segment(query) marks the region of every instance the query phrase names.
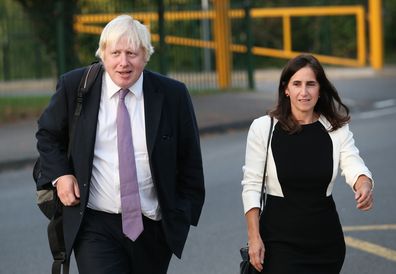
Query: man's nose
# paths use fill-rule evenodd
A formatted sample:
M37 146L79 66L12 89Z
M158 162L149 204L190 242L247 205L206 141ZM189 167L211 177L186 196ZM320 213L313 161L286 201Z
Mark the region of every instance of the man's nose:
M127 63L127 57L126 53L121 53L120 58L120 64L123 66L127 65L128 61Z

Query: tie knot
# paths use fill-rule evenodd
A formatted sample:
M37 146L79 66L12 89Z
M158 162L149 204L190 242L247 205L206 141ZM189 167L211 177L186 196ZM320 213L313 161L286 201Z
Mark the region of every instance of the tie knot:
M120 100L124 100L129 91L129 89L120 89L119 94L119 98Z

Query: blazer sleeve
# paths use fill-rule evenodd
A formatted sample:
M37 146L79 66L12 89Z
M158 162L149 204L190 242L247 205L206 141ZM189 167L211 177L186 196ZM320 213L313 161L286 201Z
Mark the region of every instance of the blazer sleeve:
M244 209L244 214L253 208L258 208L260 205L261 190L264 168L265 158L267 147L266 141L270 130L270 116L264 116L254 120L250 127L247 138L245 158L245 163L243 167L243 179L241 183L243 188L242 193L242 198Z
M365 164L362 158L360 157L358 148L356 147L352 132L350 130L348 124L339 130L342 130L341 138L340 151L340 161L341 175L345 176L346 183L350 185L352 189L357 180L360 175L365 175L371 179L373 184L372 174Z
M72 174L73 172L67 157L67 150L69 139L69 113L74 104L74 98L70 98L73 94L68 94L66 86L67 82L71 82L73 77L66 79L66 75L62 75L59 79L56 87L56 91L53 96L52 96L48 105L38 120L38 131L36 132L37 144L37 148L40 155L40 160L42 172L42 176L38 183L38 186L43 187L51 187L50 182L59 177L66 174ZM71 88L75 90L78 86ZM75 81L78 85L78 79Z

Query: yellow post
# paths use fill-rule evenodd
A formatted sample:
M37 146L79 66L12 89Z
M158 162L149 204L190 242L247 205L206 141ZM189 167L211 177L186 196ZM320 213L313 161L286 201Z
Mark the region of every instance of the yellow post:
M358 11L356 15L356 22L357 42L357 58L358 64L363 67L366 63L366 40L365 19L365 11L363 7L364 6L361 6Z
M219 88L224 89L228 88L230 86L231 78L231 52L230 47L231 43L230 39L231 35L230 26L230 22L228 14L229 8L229 0L213 0L215 14L214 19L214 36L215 46L216 66L218 81Z
M292 49L291 29L290 16L289 15L284 15L283 18L283 50L289 53L293 50Z
M374 69L383 69L383 44L382 21L382 0L369 0L369 18L370 40L370 58L371 64Z

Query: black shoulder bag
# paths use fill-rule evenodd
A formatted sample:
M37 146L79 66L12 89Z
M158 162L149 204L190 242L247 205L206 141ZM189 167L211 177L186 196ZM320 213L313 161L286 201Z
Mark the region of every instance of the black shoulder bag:
M53 257L52 274L60 274L63 266L63 274L69 274L69 264L70 262L66 255L63 232L62 205L56 193L56 189L51 186L50 188L45 188L37 186L37 184L42 175L42 169L40 161L40 157L38 157L33 168L33 178L36 184L37 204L44 215L50 220L47 231L50 248ZM70 157L71 147L74 138L75 126L82 110L83 100L84 94L88 93L96 79L102 67L102 63L98 62L92 64L86 68L79 84L76 101L76 106L69 134L70 135L67 156Z
M268 153L273 127L273 117L270 117L270 127L267 142L267 147L264 166L261 191L260 201L259 216L261 216L262 210L262 206L265 205L265 194L266 196L265 187L265 181L267 169L267 165ZM249 248L250 247L246 246L240 249L240 253L242 258L242 260L240 263L240 274L252 274L259 273L250 263L249 252L248 254Z

